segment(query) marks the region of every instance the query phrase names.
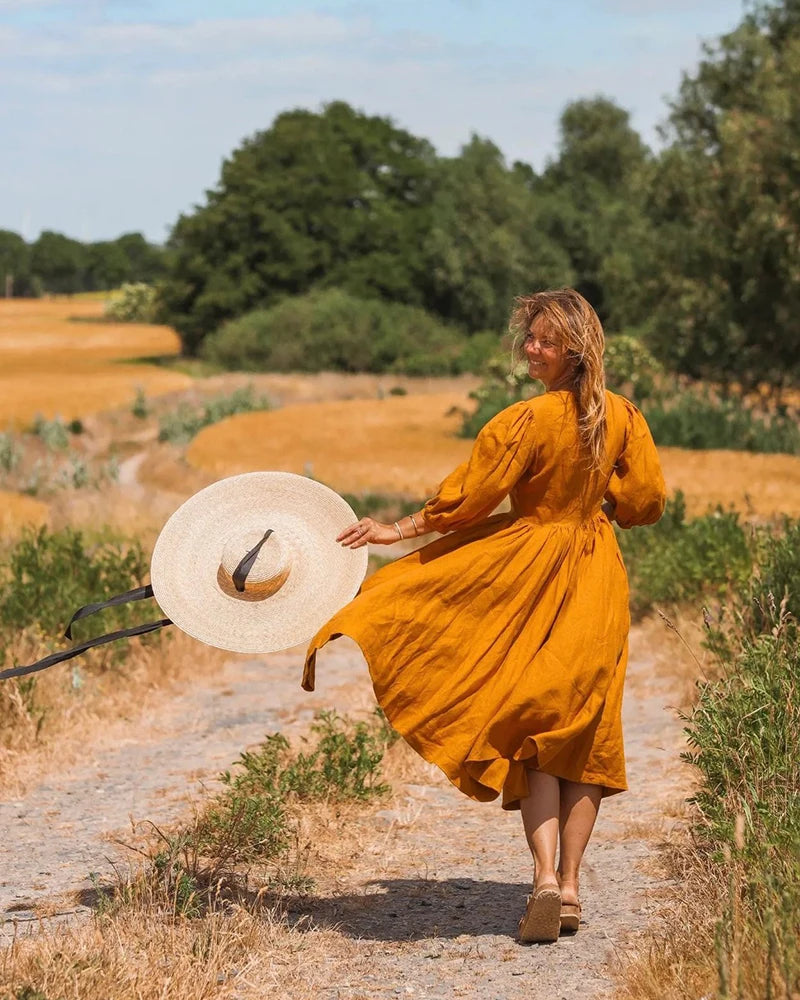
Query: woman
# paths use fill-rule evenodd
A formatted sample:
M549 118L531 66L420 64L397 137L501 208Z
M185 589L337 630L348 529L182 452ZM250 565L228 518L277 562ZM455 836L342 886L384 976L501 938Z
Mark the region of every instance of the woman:
M421 510L389 526L364 516L337 538L344 545L386 544L436 530L445 536L381 569L365 582L358 596L320 630L309 646L303 685L312 689L316 651L330 639L346 633L359 643L368 662L376 695L390 722L425 759L438 765L460 791L483 802L501 795L504 809L519 809L534 862L534 887L518 930L523 941L548 941L579 927L579 868L603 797L627 789L620 717L629 625L627 577L610 519L625 527L656 522L664 510L665 490L657 453L643 416L629 401L604 389L602 325L589 303L571 288L520 297L510 327L521 338L530 376L545 384L545 394L510 406L489 421L477 437L470 459L448 476ZM492 514L496 507L510 493L511 513Z

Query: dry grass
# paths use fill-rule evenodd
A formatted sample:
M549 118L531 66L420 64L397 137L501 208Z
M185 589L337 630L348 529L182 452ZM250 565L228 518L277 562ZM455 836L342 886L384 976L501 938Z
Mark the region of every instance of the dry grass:
M18 939L12 947L0 953L0 996L13 997L26 987L36 993L30 996L76 1000L189 1000L283 997L304 1000L320 997L320 991L335 985L341 969L348 966L353 980L369 972L370 960L356 944L332 930L305 925L288 927L278 911L260 910L253 912L235 905L227 912L212 913L202 919L170 921L155 914L134 910L111 917L97 917L91 925L70 929L52 928L28 939Z
M31 525L37 527L48 525L50 520L49 508L45 503L28 496L0 489L0 537L7 539L14 537L24 527Z
M37 777L52 770L54 766L65 767L80 757L89 743L114 742L114 724L130 716L132 704L138 713L146 714L149 707L189 680L212 676L222 670L227 653L198 643L177 629L172 629L157 643L132 639L122 666L111 666L109 648L93 651L75 662L81 683L78 689L74 686L73 664L58 665L35 676L35 686L29 690L25 679L4 681L0 687L0 792L18 795ZM6 652L5 668L17 663L28 663L47 653L38 637L23 631Z
M138 324L86 323L69 322L71 316L101 317L103 310L103 301L61 299L53 300L12 300L0 300L0 426L23 426L40 413L48 418L59 414L66 420L132 402L140 386L149 396L187 387L192 382L188 376L151 365L126 363L124 359L177 354L180 346L177 336L169 327Z
M652 672L656 677L668 680L674 691L674 707L685 711L695 702L697 681L713 672L715 668L710 654L701 646L705 636L700 609L691 606L672 612L669 620L657 612L650 613L636 624L631 634L631 654L640 659L645 657L652 665ZM625 681L634 693L647 693L651 685L649 676L635 675Z
M685 834L682 842L667 848L662 856L669 875L680 889L671 893L655 924L626 952L617 954L614 972L617 983L614 1000L710 1000L714 998L738 1000L772 997L799 1000L776 965L770 961L770 952L763 940L754 938L753 921L744 918L740 905L747 879L741 862L728 861L727 880L720 879L720 866L706 862ZM795 933L790 926L775 929L786 941ZM723 946L720 934L729 939L729 947ZM720 991L720 971L725 985Z

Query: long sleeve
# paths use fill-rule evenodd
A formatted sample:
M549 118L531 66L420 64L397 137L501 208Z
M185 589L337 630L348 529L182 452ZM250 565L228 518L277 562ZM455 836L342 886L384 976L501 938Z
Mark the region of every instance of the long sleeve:
M642 413L630 401L624 400L627 411L628 421L623 448L616 462L604 497L615 502L614 518L622 528L655 523L663 514L666 498L666 489L658 455L650 430Z
M489 516L517 482L532 460L535 444L533 413L528 403L523 401L507 407L488 422L477 436L470 457L443 480L436 493L423 507L424 519L434 530L443 533L479 522Z

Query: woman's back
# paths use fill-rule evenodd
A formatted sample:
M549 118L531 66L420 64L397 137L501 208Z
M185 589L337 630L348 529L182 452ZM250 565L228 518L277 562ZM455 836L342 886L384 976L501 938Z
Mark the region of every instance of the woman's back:
M481 493L487 504L502 498L504 483L509 491L515 515L536 524L581 524L597 516L606 496L617 504L617 520L624 526L655 521L663 508L664 489L655 448L643 416L630 401L614 393L606 391L606 428L604 458L599 468L592 465L580 437L577 407L573 392L557 390L508 407L492 419L481 432L478 449L483 454L480 462L464 464L462 480L456 471L453 484L458 487L460 507L480 505ZM457 497L445 488L449 517L462 513L454 509Z

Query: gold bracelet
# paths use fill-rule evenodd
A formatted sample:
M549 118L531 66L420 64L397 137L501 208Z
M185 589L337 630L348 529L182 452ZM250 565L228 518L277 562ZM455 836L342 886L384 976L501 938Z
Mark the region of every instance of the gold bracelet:
M416 535L414 536L419 535L419 529L418 527L415 519L413 513L409 515L409 516L414 528L415 534Z
M400 540L404 540L404 536L400 527L397 521L395 523L394 521L394 526L398 533L399 537Z

